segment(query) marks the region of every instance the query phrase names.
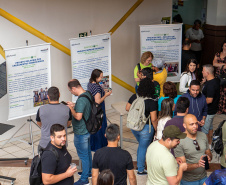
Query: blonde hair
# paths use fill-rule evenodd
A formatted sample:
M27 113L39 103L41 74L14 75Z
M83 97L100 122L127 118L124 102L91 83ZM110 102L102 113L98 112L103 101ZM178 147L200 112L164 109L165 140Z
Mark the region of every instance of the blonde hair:
M144 52L141 57L141 63L144 64L146 60L150 57L153 59L154 57L152 53L153 52L148 51L146 52Z

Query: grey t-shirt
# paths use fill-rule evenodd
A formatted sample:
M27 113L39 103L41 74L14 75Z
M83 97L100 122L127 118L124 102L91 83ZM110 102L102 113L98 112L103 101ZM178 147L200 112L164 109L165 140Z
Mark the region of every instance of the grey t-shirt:
M70 108L65 105L61 104L46 104L48 105L41 106L37 112L36 121L38 121L42 123L41 130L41 138L39 144L42 148L46 148L50 140L50 129L52 125L57 123L63 125L65 128L67 134L67 122L72 119Z
M207 135L203 133L198 131L197 134L196 139L200 147L200 150L196 150L196 146L193 143L193 139L191 139L187 137L184 139L180 140L180 144L174 149L175 157L180 157L185 156L186 160L187 163L191 164L198 163L201 157L201 156L205 154L205 151L209 149L208 141L206 136ZM183 175L182 179L186 181L196 181L201 179L207 176L207 174L204 167L200 167L190 171L185 171L183 174Z

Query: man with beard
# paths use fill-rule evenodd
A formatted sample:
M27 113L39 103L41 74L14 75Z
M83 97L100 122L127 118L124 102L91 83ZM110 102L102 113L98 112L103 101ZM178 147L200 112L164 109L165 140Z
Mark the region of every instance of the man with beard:
M70 167L71 161L72 161L72 157L71 156L67 150L65 145L66 143L66 132L64 126L63 126L59 124L55 124L51 126L50 131L50 136L51 140L47 146L47 147L41 156L42 168L42 176L43 184L62 185L73 185L74 181L74 177L73 176L77 169L76 167Z
M193 115L189 114L184 117L184 121L183 125L185 128L185 132L188 136L183 140L181 142L176 149L174 149L175 156L178 162L179 161L186 162L188 165L187 169L184 173L181 181L181 185L203 185L203 184L207 178L207 174L205 170L205 162L203 158L206 154L209 162L210 162L212 158L212 156L211 152L209 148L208 141L206 134L203 133L198 131L198 122L197 118Z
M196 116L199 125L198 130L201 131L201 127L205 124L205 120L207 115L208 108L207 105L206 98L200 91L200 82L197 80L192 80L190 84L190 86L187 92L180 97L185 97L189 99L190 103L189 109L188 110L188 114L192 114ZM177 109L175 111L177 114Z
M177 162L174 157L170 152L170 149L175 148L176 148L179 143L181 138L183 140L186 136L186 134L180 131L180 129L174 125L170 125L163 130L163 135L161 140L153 142L148 148L146 153L147 169L148 177L146 185L159 185L178 184L181 180L183 172L187 169L187 165L186 162L179 162L179 170Z

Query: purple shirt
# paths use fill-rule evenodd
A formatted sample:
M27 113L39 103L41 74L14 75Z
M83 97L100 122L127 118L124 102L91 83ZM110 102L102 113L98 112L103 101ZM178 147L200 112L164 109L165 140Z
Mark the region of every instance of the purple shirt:
M185 132L185 128L183 126L183 122L184 116L174 116L171 120L167 121L164 128L167 126L174 125L178 127L181 131L181 132Z

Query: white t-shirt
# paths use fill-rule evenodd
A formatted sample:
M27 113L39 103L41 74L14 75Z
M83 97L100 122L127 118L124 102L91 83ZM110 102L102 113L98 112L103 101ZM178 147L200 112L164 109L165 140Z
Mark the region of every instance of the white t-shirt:
M201 29L197 30L193 29L194 28L189 28L186 32L186 38L187 38L191 40L200 40L204 38L204 35ZM201 51L202 49L201 43L197 43L193 42L192 44L191 42L191 50L194 51Z
M167 117L162 118L158 121L157 132L156 139L160 140L162 137L162 132L164 128L167 121L171 119L171 117L169 116Z
M176 161L174 157L171 153L170 150L161 144L160 145L159 141L155 141L148 147L146 155L147 166L147 170L148 176L146 185L167 185L169 184L166 178L167 177L172 177L177 175L178 166Z

